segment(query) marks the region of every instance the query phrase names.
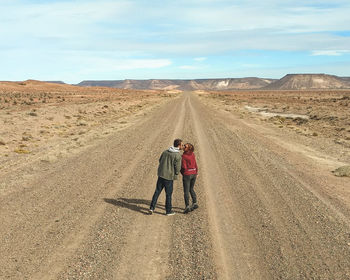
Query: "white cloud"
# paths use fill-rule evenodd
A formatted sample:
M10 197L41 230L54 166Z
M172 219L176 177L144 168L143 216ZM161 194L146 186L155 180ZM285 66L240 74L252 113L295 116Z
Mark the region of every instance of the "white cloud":
M7 69L12 69L13 75L18 75L18 70L11 65L21 65L25 75L30 75L34 68L39 73L56 73L57 77L66 73L88 73L92 78L95 74L122 73L133 73L140 69L160 69L159 73L164 73L173 67L162 69L177 61L190 65L174 66L179 72L189 73L196 68L198 72L207 73L211 68L196 67L209 58L211 63L219 56L228 56L242 50L292 52L307 52L319 60L324 56L340 56L349 53L350 37L337 35L337 31L349 30L350 1L346 0L319 0L315 1L295 0L278 1L274 0L259 1L255 0L235 1L229 0L181 0L175 1L113 0L66 0L62 1L26 0L1 0L0 17L0 59L3 70L0 74L0 79L7 76ZM254 61L242 58L238 64L246 62L246 71L254 71ZM227 66L222 72L232 68L234 63L226 61L221 64ZM154 71L143 71L147 74Z
M163 56L168 55L181 55L185 56L194 55L201 55L205 56L222 54L242 50L258 50L281 51L303 51L335 49L347 49L350 44L350 37L341 37L326 33L285 34L276 30L253 30L249 31L231 31L208 33L194 33L190 35L179 36L172 41L159 43L155 42L140 43L136 45L127 45L129 50L141 49L146 52L155 52Z
M278 29L287 32L313 32L342 30L347 30L349 23L348 16L350 7L348 2L343 1L329 4L317 5L314 3L308 3L308 1L247 1L235 4L233 1L224 5L214 5L209 6L203 5L195 6L184 10L184 18L193 24L190 26L193 31L216 31L231 30Z
M311 55L314 56L339 56L350 53L350 50L314 50L316 51L312 51Z
M6 38L8 45L14 48L43 48L57 49L92 48L106 37L108 42L108 36L102 36L113 28L116 20L124 19L133 12L133 7L131 3L127 1L66 1L31 3L27 1L12 1L14 2L1 7L0 12L0 34L1 38ZM113 33L114 37L122 31L114 27ZM6 41L2 40L1 45Z
M171 1L156 2L151 5L145 1L126 0L116 1L107 0L97 1L66 1L34 3L18 1L7 1L0 11L0 47L34 49L95 50L99 51L112 50L119 52L131 51L152 54L156 52L175 54L187 53L191 55L196 54L204 56L194 60L200 61L210 54L242 49L299 50L343 48L349 41L349 37L335 38L324 33L327 32L349 29L349 20L350 6L348 1L333 1L330 6L328 1L317 1L317 5L298 0L275 1L277 0L258 1L248 0L241 3L234 1L221 0L217 1L180 0L181 6Z

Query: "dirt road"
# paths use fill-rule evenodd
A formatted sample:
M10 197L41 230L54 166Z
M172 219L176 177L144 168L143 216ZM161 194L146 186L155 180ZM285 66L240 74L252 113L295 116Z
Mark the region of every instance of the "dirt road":
M31 169L31 175L25 182L9 192L0 192L0 279L250 279L350 279L350 199L348 178L335 178L322 162L313 161L294 150L288 139L269 137L268 130L250 124L231 114L215 110L205 105L194 94L186 93L180 97L169 101L158 110L148 114L134 125L117 132L95 145L71 157L52 163L41 162ZM156 212L151 216L147 212L155 186L157 164L160 153L178 137L195 144L200 172L196 186L200 208L187 215L182 214L184 206L181 180L174 184L173 204L176 216L164 216L164 194L160 198ZM17 170L2 175L1 181L6 182Z

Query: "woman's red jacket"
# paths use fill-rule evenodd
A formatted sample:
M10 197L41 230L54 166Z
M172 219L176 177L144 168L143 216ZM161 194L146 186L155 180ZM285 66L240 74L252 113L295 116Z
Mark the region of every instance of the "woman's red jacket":
M198 173L198 169L196 161L195 154L192 152L184 152L182 156L182 160L181 171L182 175L193 175Z

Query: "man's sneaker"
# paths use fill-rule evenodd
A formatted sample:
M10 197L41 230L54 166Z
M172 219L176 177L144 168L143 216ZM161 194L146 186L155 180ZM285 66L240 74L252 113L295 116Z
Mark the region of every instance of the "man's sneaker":
M191 206L192 210L192 211L198 208L198 204L197 203L193 203L192 208Z
M190 212L191 210L192 209L188 206L187 205L183 213L186 214Z
M176 212L172 211L165 214L168 216L171 216L176 214L174 213Z
M152 215L154 211L154 209L149 209L149 214Z

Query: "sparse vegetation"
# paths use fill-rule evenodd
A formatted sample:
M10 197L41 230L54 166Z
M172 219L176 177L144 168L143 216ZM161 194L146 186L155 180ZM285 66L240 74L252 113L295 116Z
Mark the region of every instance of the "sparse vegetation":
M38 114L36 112L32 111L33 112L29 112L28 115L33 116L38 116Z
M30 152L30 151L20 148L18 148L14 150L15 153L20 154L29 154Z
M350 110L348 109L350 97L348 90L287 90L283 91L273 90L269 91L265 90L250 91L215 92L208 92L200 95L217 100L219 100L229 107L224 109L234 112L240 112L240 116L244 112L249 112L243 107L247 105L256 108L260 108L267 112L272 113L295 114L304 115L306 118L289 118L280 116L276 116L267 118L268 121L278 126L282 125L294 130L298 133L313 136L322 136L332 138L338 138L345 141L339 141L344 144L346 140L350 137L348 129L350 125ZM308 131L296 130L294 126L307 130ZM256 115L260 113L252 113Z
M164 92L131 90L89 88L55 84L50 84L34 81L26 81L24 86L18 83L10 82L0 82L0 113L1 117L0 134L6 141L0 141L0 157L13 150L18 154L30 153L31 148L43 148L51 143L62 141L67 141L69 135L83 135L88 138L90 130L98 130L112 123L118 124L119 119L143 109L148 106L152 106L160 101L177 95L162 96ZM99 135L106 135L102 131ZM37 141L41 141L39 146ZM14 155L10 152L9 156Z
M333 173L335 176L342 177L350 177L350 165L348 166L344 166L340 167L333 171Z

